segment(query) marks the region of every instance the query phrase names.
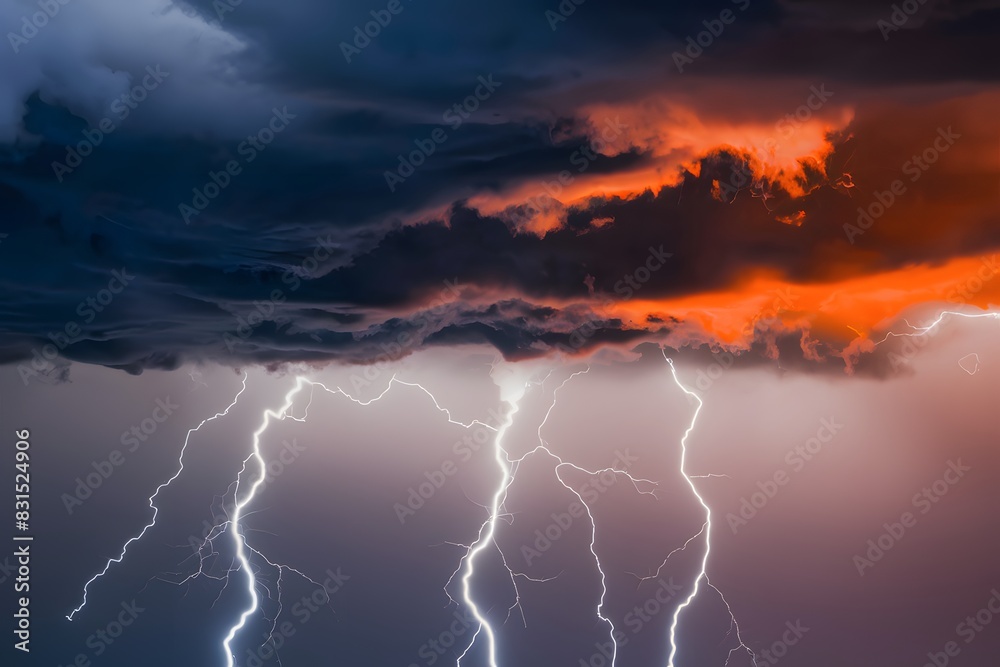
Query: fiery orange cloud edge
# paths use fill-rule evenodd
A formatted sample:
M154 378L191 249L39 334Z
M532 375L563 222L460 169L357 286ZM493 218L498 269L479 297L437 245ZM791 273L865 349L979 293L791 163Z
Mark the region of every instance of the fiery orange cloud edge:
M717 199L729 200L737 188L750 189L755 184L766 183L794 199L808 194L806 167L825 177L826 158L836 149L830 138L844 132L855 116L853 108L815 103L815 110L805 103L780 119L737 122L703 118L695 109L657 97L635 104L592 106L579 111L588 124L589 145L573 153L564 169L543 179L515 184L500 192L478 193L468 199L468 205L483 214L508 220L517 231L542 236L565 225L567 213L595 198L619 197L625 199L679 184L685 172L699 175L701 158L725 149L746 158L744 183L737 174L731 183L715 184ZM597 175L591 168L596 156L613 157L630 151L638 151L648 158L642 167ZM804 212L775 217L779 222L800 226L804 221ZM604 220L594 220L594 227L608 223Z
M816 348L820 340L833 347L850 373L859 354L874 350L873 333L889 330L909 310L925 305L939 305L939 309L966 310L971 308L988 309L1000 302L1000 253L983 256L956 258L937 266L920 265L831 282L798 284L762 275L749 279L742 285L730 289L663 300L635 300L610 304L606 312L633 326L655 319L678 319L683 322L670 336L669 343L678 345L714 342L734 350L746 350L754 340L767 340L769 354L776 359L775 334L801 331L801 348L806 359L820 360ZM938 316L936 312L926 314L926 321L912 321L915 326L924 325Z
M891 330L901 333L912 331L901 319L908 315L911 326L927 326L944 310L967 312L987 310L1000 303L1000 252L983 255L957 258L935 266L917 265L884 272L826 282L796 283L762 272L746 276L729 288L662 299L616 299L611 295L594 294L587 300L560 300L532 301L531 306L549 306L564 315L562 334L585 330L587 322L620 320L622 330L649 333L627 345L631 347L646 339L678 349L706 345L736 353L748 351L753 343L763 343L767 357L778 360L777 337L797 334L804 359L817 362L829 361L820 350L842 363L845 373L852 374L861 355L875 350L875 342ZM487 307L498 302L522 297L495 289L466 286L448 298L438 295L433 303L425 302L408 309L407 316L426 317L429 308L446 308L449 302L459 302L466 307ZM576 356L587 356L607 347L622 348L615 343L602 346L580 346ZM554 352L540 349L539 354Z
M702 158L725 149L743 157L749 181L739 186L745 190L760 182L794 200L810 194L806 165L833 187L853 188L849 174L827 176L825 164L835 149L834 138L844 139L856 113L853 108L826 104L796 117L789 115L777 121L733 122L717 119L703 120L694 110L658 97L638 104L592 106L582 111L590 126L591 151L562 173L543 180L517 183L499 192L480 193L468 198L467 205L483 214L506 219L515 232L542 236L565 225L568 212L586 206L594 198L630 198L678 184L686 171L696 175ZM660 341L677 348L707 344L735 351L748 350L753 342L764 342L768 356L778 358L777 336L799 334L803 357L822 362L820 348L843 361L845 372L851 373L860 355L875 350L874 335L900 325L901 316L926 304L928 323L943 309L989 308L1000 301L1000 254L974 257L955 257L939 265L918 265L824 282L794 283L762 270L745 276L726 289L666 299L605 300L598 306L599 294L588 301L543 302L570 314L569 320L578 320L580 312L621 321L623 330L670 330ZM594 154L609 157L636 150L652 158L639 168L602 175L588 170ZM513 295L476 290L463 296L470 303L487 304ZM805 213L774 214L776 224L803 225ZM714 182L713 195L722 200L734 189ZM615 223L612 219L594 219L593 228ZM767 207L767 193L758 193Z

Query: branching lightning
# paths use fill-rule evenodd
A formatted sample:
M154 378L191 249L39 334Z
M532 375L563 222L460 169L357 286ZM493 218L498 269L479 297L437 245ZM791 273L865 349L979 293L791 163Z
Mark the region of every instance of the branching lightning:
M728 603L720 590L711 583L708 577L708 567L711 549L712 513L711 508L700 494L692 478L686 471L687 451L687 442L696 425L698 417L704 404L699 395L685 386L680 380L672 360L666 356L666 351L662 350L663 356L669 365L674 382L684 393L695 400L697 405L689 425L682 436L681 443L680 472L705 513L705 521L700 532L679 548L673 551L670 555L686 548L691 541L700 535L704 534L704 548L699 571L695 579L692 591L682 604L675 609L669 631L670 651L668 659L668 667L675 667L675 660L678 647L677 638L677 629L682 612L694 601L698 594L702 580L720 595L729 613L731 621L730 632L734 631L739 644L730 651L729 660L736 651L745 650L756 667L757 663L755 653L743 642L739 626Z
M614 666L618 649L614 624L603 612L607 592L606 574L595 548L597 526L591 510L580 493L566 482L559 473L562 468L568 467L588 475L598 475L605 472L625 475L640 494L654 495L652 490L642 490L640 484L656 487L656 483L650 480L632 477L626 471L609 468L594 471L586 469L564 459L553 452L544 438L542 432L556 406L559 391L575 378L589 372L588 368L572 373L554 390L551 404L537 430L539 444L518 458L512 459L503 446L503 437L517 411L517 404L512 402L512 409L504 426L496 436L496 458L503 472L503 479L495 494L489 517L480 530L479 538L469 549L453 578L464 568L462 579L464 601L473 609L480 626L469 644L459 657L458 666L475 644L479 634L485 631L488 641L490 667L497 667L495 631L483 617L471 595L469 586L474 573L474 556L485 549L489 542L494 541L497 522L504 514L504 507L509 490L515 479L518 467L530 456L542 452L557 460L554 469L558 482L576 497L585 509L590 520L591 534L589 549L600 575L601 593L594 612L599 620L608 625L613 649L611 665ZM529 577L523 573L513 571L509 566L502 550L496 546L514 587L515 601L507 613L520 606L520 594L516 582L517 578L524 578L530 581L541 582L550 580ZM544 384L546 378L538 384ZM522 622L524 615L521 609Z
M543 420L538 429L539 449L543 450L558 461L556 468L556 475L559 482L576 497L587 513L591 528L591 537L589 548L600 574L601 594L595 612L600 620L608 625L610 639L612 646L611 667L615 666L618 650L618 643L615 634L615 626L609 617L604 615L603 610L607 594L606 575L595 547L597 532L596 522L589 506L578 491L565 482L559 472L561 467L569 467L589 475L598 475L604 472L610 472L623 475L629 479L640 494L651 495L655 496L652 490L644 491L639 488L639 483L648 484L655 487L656 483L650 480L633 478L629 473L611 468L594 471L587 470L572 463L567 462L550 450L542 435L542 431L556 405L558 393L568 382L577 376L589 372L589 368L570 375L553 393L553 400Z
M489 667L498 667L497 634L472 592L478 557L490 547L497 549L514 588L515 602L508 610L508 620L513 609L519 609L524 622L518 579L544 583L552 578L534 578L512 569L496 540L498 522L508 516L505 506L519 466L531 455L543 452L555 460L554 470L557 481L575 496L587 513L591 531L589 548L600 577L601 592L594 611L599 621L607 625L614 649L610 664L614 667L618 652L614 622L603 612L607 596L606 571L596 550L597 524L591 509L580 494L563 477L563 470L571 469L587 475L597 475L609 472L626 477L639 494L655 495L656 482L631 476L627 471L614 468L588 470L555 454L544 436L544 430L557 404L559 393L574 378L589 372L588 368L573 373L554 389L551 403L537 429L538 444L522 456L513 459L506 449L504 439L512 425L529 382L504 401L508 408L501 424L496 427L476 419L467 423L456 420L428 389L418 383L404 382L393 375L383 393L364 402L337 387L333 388L300 376L277 409L263 410L259 427L253 432L251 449L230 488L234 503L231 513L211 530L202 542L202 549L210 547L215 555L215 540L224 536L231 538L235 556L222 577L214 577L205 571L205 554L199 550L200 563L196 572L184 578L180 584L200 576L224 580L227 587L232 574L241 573L245 579L245 591L250 600L221 642L227 667L235 667L233 644L252 616L261 610L258 586L272 593L259 579L254 561L258 560L277 571L278 611L273 619L272 632L281 613L281 591L284 574L295 574L316 585L320 584L298 569L273 561L248 543L243 523L266 478L266 463L262 451L262 439L273 422L288 419L305 422L317 387L331 394L338 394L361 406L367 406L381 399L397 384L418 389L430 397L436 409L445 415L449 423L468 428L478 425L495 432L493 456L501 476L475 540L471 545L458 545L466 550L456 570L445 585L445 593L455 602L447 588L456 580L460 583L461 601L471 612L479 626L457 659L458 667L482 635L486 636ZM706 514L700 531L668 555L660 570L673 554L683 550L703 536L705 548L692 592L674 612L670 629L670 654L668 667L673 667L677 650L677 630L682 612L696 599L702 585L716 590L729 610L729 604L707 576L711 547L712 512L693 480L724 475L688 475L686 469L688 440L694 429L703 404L699 396L681 383L673 363L663 352L675 383L684 393L697 401L697 407L681 441L680 471ZM68 618L85 606L90 585L123 559L132 543L142 538L155 524L158 511L156 500L160 492L180 476L184 469L184 455L192 434L207 422L226 415L246 389L247 378L244 374L242 388L227 408L189 431L180 455L177 471L152 494L150 504L154 511L153 520L128 541L117 558L109 560L104 569L84 585L84 601ZM293 406L305 387L311 388L309 400L301 417L290 414ZM753 653L742 641L738 624L730 609L731 628L740 643L730 654L743 649L756 661ZM534 384L545 384L547 377Z
M990 311L978 313L966 313L954 311L942 311L937 318L928 325L923 327L917 327L904 320L907 326L911 327L915 331L901 333L889 332L880 340L874 344L879 345L883 343L891 337L910 337L923 336L930 332L943 322L947 316L952 316L972 319L985 318L1000 319L1000 312Z
M148 500L149 505L153 510L153 515L149 523L136 535L125 542L118 557L109 559L102 570L85 583L83 590L83 599L80 605L67 615L67 619L72 621L74 616L86 606L89 586L107 573L113 564L121 563L125 556L130 545L143 537L150 528L154 527L159 511L155 501L160 492L180 476L184 469L184 457L192 434L209 422L226 415L237 403L241 395L245 392L247 385L247 373L243 374L242 387L233 400L224 410L204 420L197 426L188 431L178 459L178 468L172 476L157 487Z
M233 538L237 558L247 577L247 592L251 599L251 605L243 611L237 623L231 628L223 642L223 647L229 667L233 667L235 658L231 648L231 644L250 616L257 610L258 600L256 577L244 548L245 540L240 529L240 519L243 511L253 500L259 487L264 483L266 472L266 462L260 452L260 437L266 430L272 418L283 419L293 403L296 395L303 387L303 378L299 377L294 388L286 394L282 408L278 411L265 410L262 424L253 435L252 453L243 461L243 467L238 475L234 496L236 502L230 522L230 533ZM251 458L259 465L260 472L253 481L249 492L244 499L239 500L240 484Z
M657 576L672 555L686 549L696 539L704 534L704 548L699 571L696 577L692 591L682 604L676 607L669 630L670 646L668 667L675 667L675 661L678 648L677 631L681 615L685 609L691 605L698 595L702 581L719 595L726 607L731 619L731 632L735 633L739 645L730 650L728 662L736 652L745 651L750 657L754 665L757 665L756 655L742 640L740 629L728 601L717 587L712 584L708 576L708 568L711 551L712 514L710 506L700 494L693 480L698 478L725 477L725 475L689 475L686 470L687 448L687 441L694 429L704 403L697 393L684 386L679 379L676 368L664 349L663 354L670 367L674 382L684 393L695 400L697 405L691 421L681 440L681 452L680 471L705 513L705 521L700 531L681 546L669 553L661 566L653 576ZM917 327L904 320L905 324L915 331L902 333L890 332L874 344L879 345L892 337L905 337L924 336L931 332L949 316L973 319L978 318L1000 319L1000 312L968 313L953 311L943 311L927 326Z
M277 611L271 623L272 637L282 611L281 596L284 575L295 574L317 586L323 586L300 570L272 560L248 543L244 522L266 478L266 463L262 451L262 439L273 421L291 420L305 422L317 388L344 397L360 406L367 406L385 397L396 384L420 390L427 395L449 423L467 428L479 425L494 432L493 456L501 477L473 543L458 545L466 551L444 588L449 599L457 604L448 589L456 580L460 583L461 601L471 612L479 626L456 661L459 667L482 635L486 635L488 667L498 667L497 633L471 590L480 554L495 547L513 586L514 602L508 609L507 620L516 608L526 624L518 581L545 582L551 578L534 578L512 569L497 540L498 521L511 517L505 507L520 465L532 454L545 453L556 461L553 468L557 481L580 501L590 522L589 550L599 574L601 592L593 612L601 623L607 624L613 649L609 664L614 667L619 652L614 624L604 609L608 593L607 575L596 548L597 522L584 497L563 478L562 471L568 468L591 476L609 472L627 477L639 494L655 495L656 482L635 477L620 469L588 470L555 454L542 434L558 402L559 393L571 380L589 372L589 368L572 373L553 391L551 402L537 430L538 445L518 458L511 457L504 442L529 384L545 385L552 372L537 382L526 382L522 388L501 399L508 407L501 424L494 426L478 420L459 422L422 384L406 382L393 375L383 393L363 402L338 387L333 388L300 376L277 409L264 409L259 427L253 432L251 449L229 489L234 503L231 514L209 531L198 553L198 570L184 578L181 583L203 576L226 582L219 598L227 588L232 574L243 573L250 602L221 641L227 667L236 667L232 645L253 615L261 611L259 586L273 599L271 589L259 579L259 562L277 572ZM661 349L676 386L697 404L680 441L679 471L705 514L700 530L667 555L654 575L639 578L641 582L658 576L672 556L703 540L704 548L690 594L674 609L669 628L669 652L667 667L676 667L679 625L684 611L695 602L703 586L716 592L730 614L730 630L738 644L728 652L727 666L735 653L744 651L757 666L756 654L744 643L737 620L725 596L709 579L713 524L711 507L699 491L694 480L728 476L717 474L688 474L688 445L704 405L700 396L681 382L674 361ZM84 584L82 602L65 617L71 621L86 606L91 586L124 560L131 546L157 525L160 493L178 479L185 469L185 458L192 436L206 424L229 414L247 389L248 374L243 373L241 387L227 407L188 430L178 457L176 471L156 488L147 501L153 513L148 523L124 543L119 554L107 561L102 569ZM928 326L917 327L904 320L912 332L888 332L875 346L895 337L915 337L928 335L949 317L1000 319L1000 311L973 313L943 310ZM211 555L217 555L215 541L224 536L231 538L235 556L222 577L206 573L204 549L211 548ZM310 398L301 417L290 414L299 394L309 386ZM958 363L971 374L978 370L978 356L972 353ZM197 371L191 375L196 389L206 385ZM976 358L971 371L961 361Z
M278 411L265 410L261 425L253 436L252 453L244 460L243 467L238 475L235 494L236 502L232 516L229 520L229 533L233 539L241 569L247 576L247 591L252 602L242 613L223 641L223 648L227 661L227 667L234 667L235 656L232 650L232 643L251 615L257 612L259 605L256 576L252 568L247 550L264 556L247 545L240 523L244 510L252 503L260 486L264 483L266 476L266 463L260 451L260 439L273 419L283 420L287 417L297 421L305 421L308 414L308 404L304 417L297 418L288 414L299 392L307 385L314 389L318 387L332 394L343 396L360 406L367 406L383 398L395 384L417 388L429 396L438 410L446 415L447 422L467 428L477 425L496 430L487 424L478 420L465 423L453 419L450 411L442 407L433 394L420 384L401 381L394 374L383 393L366 401L355 398L338 387L331 389L322 383L313 381L301 376L296 378L296 384L286 395L282 406ZM243 499L239 499L240 485L251 461L255 462L258 472L250 485L249 491ZM287 569L303 576L298 570L275 564L264 558L272 566Z
M874 343L877 346L885 342L890 338L901 337L920 337L932 334L935 328L942 324L946 317L953 316L970 319L988 318L1000 320L1000 312L994 311L989 311L977 313L967 313L955 311L942 311L934 321L923 327L916 327L904 319L905 324L915 331L901 333L889 332L880 340ZM971 375L975 375L979 370L980 359L977 353L970 353L961 358L958 363L961 369ZM966 367L966 360L971 360L971 369Z
M517 467L531 452L517 459L512 460L503 445L503 438L512 424L525 388L532 383L528 381L516 396L507 401L509 410L502 425L497 429L494 441L494 457L502 473L500 483L493 495L488 517L479 529L477 540L466 548L466 553L455 572L445 585L446 594L452 599L446 589L461 571L462 599L471 610L479 626L466 647L458 657L456 664L460 667L462 660L475 645L480 634L485 632L488 643L487 648L490 667L497 667L496 632L484 616L471 593L471 582L475 575L475 557L492 543L497 548L514 590L515 601L508 609L508 619L514 608L521 610L522 622L526 622L520 603L521 599L517 579L521 578L535 582L544 582L551 579L532 578L523 573L512 570L503 551L495 541L497 523L504 514L504 506L509 490L515 479Z
M495 632L482 613L472 596L470 588L475 571L475 558L494 540L497 520L508 489L514 478L510 463L502 444L503 437L512 424L519 407L517 398L509 402L510 409L506 416L505 421L496 432L494 451L496 461L502 472L502 479L500 485L494 494L489 517L480 529L477 541L472 545L464 559L465 571L461 579L463 599L470 608L480 627L473 636L469 645L458 658L457 664L461 666L461 661L474 645L480 633L485 630L488 642L489 663L491 667L496 667L496 641Z

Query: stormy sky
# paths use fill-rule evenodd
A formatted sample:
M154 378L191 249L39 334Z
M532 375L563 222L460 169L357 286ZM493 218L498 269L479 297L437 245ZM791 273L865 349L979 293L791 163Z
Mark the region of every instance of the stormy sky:
M0 50L0 195L4 210L0 273L4 286L2 359L13 364L35 359L34 372L60 378L69 359L128 369L173 368L186 361L370 361L390 350L487 342L509 359L627 349L644 340L765 350L785 347L789 362L815 358L836 372L852 369L864 338L918 303L949 300L948 292L975 278L997 244L996 70L988 56L1000 12L989 2L928 2L894 17L892 6L830 2L734 2L702 7L655 3L476 6L403 1L392 8L299 1L281 5L144 2L64 4L53 17L34 17L32 3L6 3L1 11L10 48ZM952 302L988 306L997 286L989 283ZM800 299L773 309L769 289L801 290ZM130 278L119 294L106 292L115 270ZM778 312L757 326L761 310Z
M1000 299L1000 69L995 67L1000 1L721 0L711 3L581 0L462 3L446 0L263 3L252 0L5 0L0 7L0 415L4 431L31 430L37 527L34 649L24 665L269 665L451 665L471 642L465 667L611 665L607 642L620 632L616 665L895 665L922 665L943 650L950 664L979 665L997 653L997 630L960 625L996 594L995 477L996 320L989 315ZM277 466L235 529L232 512L248 498L260 461ZM137 616L115 643L92 638L122 614ZM250 602L249 573L259 599L226 652L222 641ZM466 592L461 570L473 545L484 545ZM331 598L307 616L296 602L320 589ZM0 556L5 601L12 576ZM893 535L907 510L915 524Z
M948 329L908 359L905 373L886 379L781 373L769 368L720 370L722 363L678 363L678 376L705 401L690 440L686 470L713 511L709 583L679 620L677 665L724 665L738 644L722 594L739 624L741 639L762 665L924 665L952 641L961 650L954 664L986 665L1000 647L993 610L1000 546L991 527L998 507L995 402L998 362L995 321ZM346 667L454 665L476 630L454 574L486 518L500 476L489 428L450 423L423 390L391 380L422 383L457 422L495 425L509 409L500 399L508 377L524 377L521 364L500 368L485 345L477 353L419 352L367 379L352 366L307 373L312 380L343 388L368 406L322 391L299 393L286 419L273 422L260 439L267 475L241 526L251 548L261 606L232 646L238 666L338 664ZM4 428L29 428L35 453L33 647L29 657L10 650L12 664L67 666L81 656L92 665L226 665L222 639L251 601L228 532L200 550L213 529L233 516L233 488L265 409L277 410L296 375L216 366L147 372L138 377L93 365L77 364L71 382L24 386L12 371L2 375ZM618 666L666 665L671 617L691 589L703 555L703 511L680 473L680 441L697 408L672 381L667 363L654 352L638 363L612 364L583 364L537 369L503 444L511 459L521 459L492 545L478 557L472 592L496 630L498 665L606 665L611 630L594 614L604 589L603 615L617 627ZM185 471L157 497L157 523L89 590L87 604L70 622L64 617L82 602L83 587L151 518L148 496L174 472L186 438ZM117 637L97 634L117 622L125 603L143 610ZM462 665L489 666L482 637ZM290 571L280 574L269 562L292 567L332 592L304 604L321 588ZM233 403L245 376L247 388L226 416L192 429ZM980 363L973 376L956 361L975 352ZM728 664L750 667L750 654L736 649ZM573 507L586 500L595 523ZM141 425L155 416L166 417L145 433ZM912 526L894 528L908 511Z

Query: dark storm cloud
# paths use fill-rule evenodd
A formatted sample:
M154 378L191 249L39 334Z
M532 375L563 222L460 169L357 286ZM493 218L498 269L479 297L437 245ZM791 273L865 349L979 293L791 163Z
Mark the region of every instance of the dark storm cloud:
M670 331L676 322L627 322L575 304L622 296L614 288L656 249L674 255L644 284L641 299L671 298L730 286L751 270L765 268L792 280L809 281L945 259L1000 244L995 215L965 215L962 235L945 244L920 236L898 243L904 216L888 217L856 247L845 238L841 223L856 217L858 202L817 176L807 198L774 200L771 213L744 192L730 205L711 197L712 180L726 180L741 157L723 151L700 161L700 176L687 175L678 186L623 199L595 199L569 210L565 226L540 238L474 209L467 198L553 178L589 140L591 120L578 112L589 103L636 100L653 89L706 100L704 116L767 115L801 93L774 88L774 96L746 94L734 102L726 77L802 76L812 81L839 80L838 101L860 104L852 139L837 137L829 168L847 170L871 192L904 160L872 148L904 103L887 110L865 100L874 82L992 81L997 70L976 52L1000 14L986 3L939 3L885 41L875 22L892 8L833 3L652 3L582 3L563 21L551 22L557 1L480 5L402 0L402 10L346 62L344 45L386 5L298 0L280 5L241 3L222 13L209 1L178 5L148 0L125 9L114 3L69 4L25 42L0 47L0 202L3 209L0 276L4 291L0 360L25 361L51 343L65 357L125 368L173 367L187 359L280 361L368 360L407 339L402 353L421 346L487 342L512 358L540 355L563 346L582 352L607 344L626 346ZM740 15L682 79L669 56L725 8ZM447 136L405 182L390 191L384 174L437 129ZM597 155L587 176L625 173L656 165L650 153L636 146L615 156ZM288 117L287 126L248 160L247 136L263 130L276 113ZM37 5L21 1L0 11L3 27L18 36ZM169 73L123 116L121 103L156 65ZM114 270L136 277L101 310L83 304L106 291ZM931 132L954 117L932 107L944 93L926 93L927 116L912 128ZM482 76L500 84L463 115L447 115L475 94ZM940 189L961 186L964 175L941 168L923 181ZM800 228L775 222L775 215L802 210L809 222ZM232 162L240 166L212 198L204 194ZM80 330L65 346L52 341L71 323ZM437 307L429 305L451 284L460 286ZM586 337L571 340L580 323L593 321ZM208 206L184 220L200 196ZM105 119L113 130L93 133ZM595 230L593 219L615 221Z

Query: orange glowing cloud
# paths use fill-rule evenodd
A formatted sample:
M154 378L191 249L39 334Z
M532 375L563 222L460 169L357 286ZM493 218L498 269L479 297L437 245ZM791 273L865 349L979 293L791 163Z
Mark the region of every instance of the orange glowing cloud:
M597 309L600 317L621 319L626 329L659 328L650 326L650 322L671 322L671 332L664 342L676 347L706 344L723 346L734 351L748 349L752 341L765 342L773 357L778 355L774 343L777 336L800 331L802 352L807 359L819 360L818 341L824 341L845 362L848 372L857 353L874 349L872 335L896 323L899 317L908 310L924 304L937 304L940 308L959 309L966 307L988 308L1000 302L1000 255L956 259L940 266L918 266L832 282L797 284L760 272L727 289L664 299L607 300ZM574 305L567 302L558 305L564 309ZM927 316L928 321L936 316L937 310Z
M831 137L843 131L853 119L852 109L825 107L824 91L815 87L805 103L778 119L733 121L702 115L694 108L657 97L630 104L594 105L581 109L578 114L587 121L589 145L572 154L565 169L541 180L516 183L499 192L479 193L469 198L469 205L482 213L507 219L516 229L540 235L561 227L570 209L587 205L592 198L632 198L646 191L658 192L663 187L677 185L685 172L698 175L701 158L724 151L745 157L744 174L734 174L733 182L715 185L723 199L722 193L765 181L772 187L779 187L792 198L808 195L806 164L814 174L825 174L825 161L834 149ZM640 166L609 173L595 173L591 168L595 160L634 152L647 157ZM801 225L804 215L781 220L787 224Z

